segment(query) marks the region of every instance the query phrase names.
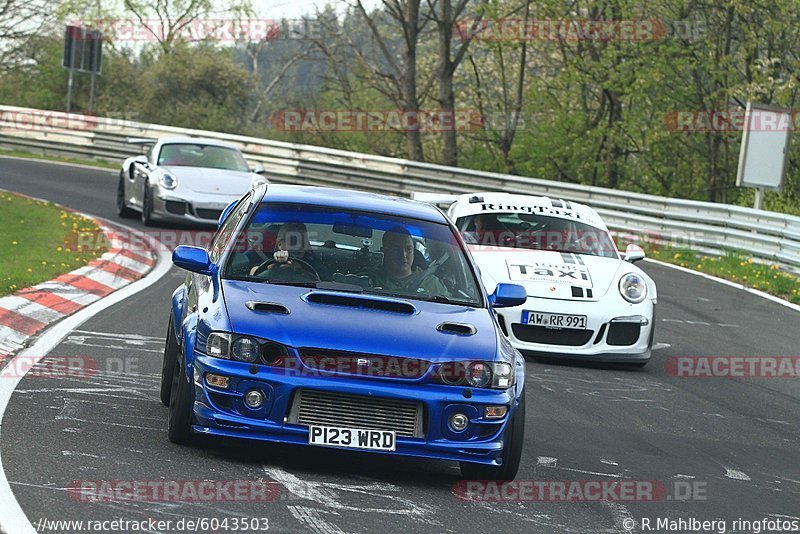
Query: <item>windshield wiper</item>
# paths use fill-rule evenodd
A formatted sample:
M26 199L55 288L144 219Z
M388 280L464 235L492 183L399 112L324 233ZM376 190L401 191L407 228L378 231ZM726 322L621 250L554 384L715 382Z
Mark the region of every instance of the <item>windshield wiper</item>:
M472 302L453 299L440 295L436 295L428 298L418 298L418 300L449 304L456 305L472 307L479 307L476 303Z
M316 288L319 282L301 282L279 281L272 281L260 279L261 280L253 279L248 279L251 281L257 281L267 283L273 285L278 285L298 287L305 287Z

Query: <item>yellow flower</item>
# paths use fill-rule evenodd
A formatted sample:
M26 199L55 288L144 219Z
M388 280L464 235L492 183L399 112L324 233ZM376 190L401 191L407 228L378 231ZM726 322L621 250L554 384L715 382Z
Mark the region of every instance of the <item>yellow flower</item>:
M19 244L18 243L17 241L12 241L11 244L15 246Z
M32 269L31 268L27 268L27 272L32 272Z
M674 259L679 259L681 257L680 253L676 253L674 256Z

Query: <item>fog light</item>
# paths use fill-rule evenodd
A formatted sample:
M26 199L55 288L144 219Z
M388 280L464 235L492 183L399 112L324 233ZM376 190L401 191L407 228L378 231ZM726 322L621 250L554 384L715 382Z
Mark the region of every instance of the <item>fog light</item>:
M230 378L224 376L208 373L205 376L206 384L210 386L222 389L228 389L230 385Z
M484 416L488 419L496 419L501 418L505 416L507 412L507 406L486 406L484 412Z
M256 390L249 390L245 395L244 399L247 406L251 408L256 409L260 407L263 403L264 399L264 395L260 391Z
M460 413L456 413L450 417L449 424L450 428L456 432L460 432L464 430L467 426L469 421L466 415Z

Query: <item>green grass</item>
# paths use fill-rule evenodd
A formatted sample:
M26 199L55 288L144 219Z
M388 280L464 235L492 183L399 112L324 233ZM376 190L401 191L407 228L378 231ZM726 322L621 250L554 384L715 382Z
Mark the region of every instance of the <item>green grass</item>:
M59 162L86 165L100 168L117 170L119 167L119 162L111 162L104 160L84 159L45 155L37 154L24 151L0 149L0 156L8 156Z
M741 252L728 252L724 255L707 255L686 249L679 249L667 247L650 246L647 251L648 257L712 275L772 294L793 303L800 304L800 278L784 271L776 264L769 265L754 262L751 256Z
M67 211L51 203L34 200L0 191L0 296L13 293L23 288L46 281L85 265L107 251L107 243L101 231L93 221Z

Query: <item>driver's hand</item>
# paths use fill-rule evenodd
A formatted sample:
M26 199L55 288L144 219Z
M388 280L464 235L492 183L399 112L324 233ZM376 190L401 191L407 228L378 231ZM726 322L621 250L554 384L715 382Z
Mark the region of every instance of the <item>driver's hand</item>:
M283 250L279 250L274 253L273 257L276 262L281 263L285 263L289 262L289 251Z

